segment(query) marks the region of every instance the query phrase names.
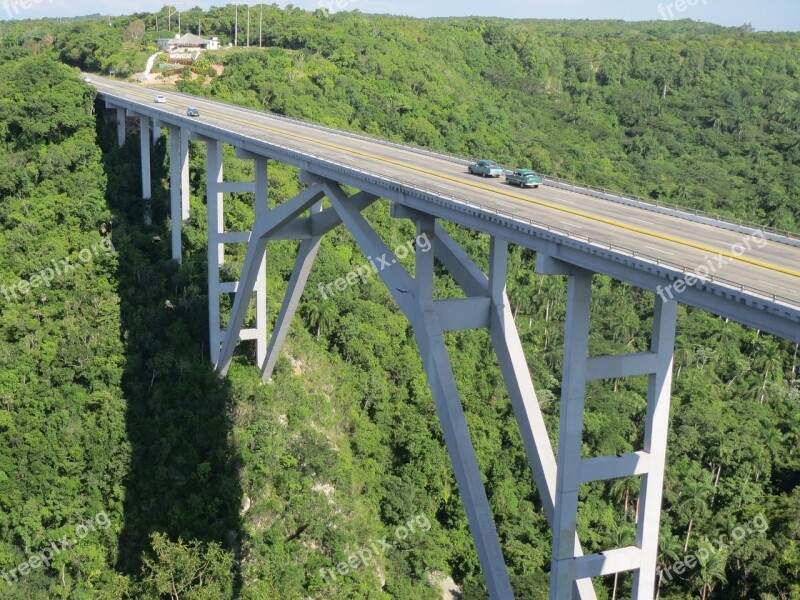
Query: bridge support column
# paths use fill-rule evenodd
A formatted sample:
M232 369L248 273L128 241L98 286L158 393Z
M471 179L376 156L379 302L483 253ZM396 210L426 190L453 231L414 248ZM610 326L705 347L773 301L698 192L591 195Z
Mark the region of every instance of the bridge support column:
M152 142L154 147L158 142L161 137L161 123L159 119L154 118L152 122L153 131Z
M170 181L172 258L178 262L182 263L182 223L187 220L183 213L188 213L189 197L190 193L188 177L189 173L188 150L188 131L175 127L169 127L170 168Z
M184 223L188 222L190 218L190 181L189 158L189 150L190 132L186 129L180 129L180 190L181 198L180 202L181 208L181 216Z
M222 143L215 140L207 140L207 226L208 244L207 248L209 327L209 343L211 362L216 365L220 352L221 336L220 301L221 288L220 281L220 267L224 262L224 248L220 241L223 224L223 194L221 190L223 179L223 166Z
M551 598L562 600L572 600L573 581L577 579L574 568L574 541L577 531L578 490L580 479L581 446L585 387L588 354L589 316L592 274L581 270L578 274L570 276L567 295L567 318L558 449L556 495L553 540L553 567L551 571Z
M219 366L224 348L230 347L225 364L227 369L236 342L244 340L254 340L256 344L256 356L259 366L267 361L266 235L258 238L258 232L273 219L268 204L268 173L267 158L237 149L237 156L255 161L255 182L225 182L224 177L222 142L200 137L207 144L208 238L209 323L210 358L213 365ZM255 197L255 213L253 230L245 232L224 232L224 193L252 193ZM220 282L220 268L224 263L225 244L248 243L248 248L242 278L238 281ZM234 294L234 305L226 330L221 329L220 304L220 294ZM255 327L247 329L242 328L251 300L255 294ZM317 189L308 194L312 197L322 196ZM186 140L182 137L181 146L185 148ZM182 206L188 206L188 199Z
M151 166L150 141L150 121L149 117L139 116L140 126L141 169L142 183L142 197L145 201L145 213L144 220L147 225L152 224L151 209L149 201L152 197Z
M267 256L266 249L260 257L258 271L254 289L255 297L256 319L255 326L256 332L256 359L258 365L262 365L266 362L268 354L267 347L268 326L267 317ZM254 204L255 218L254 223L268 219L269 211L268 182L268 165L266 157L252 156L254 161L255 177L255 200Z
M390 266L380 269L378 274L412 325L441 425L446 444L483 571L485 582L493 599L510 600L514 597L471 438L444 340L444 329L440 320L440 313L433 298L433 252L424 252L418 244L416 255L416 281L411 279L399 261L356 209L349 202L337 184L326 185L331 203L366 256L381 256L390 262ZM426 234L431 245L435 243L434 220L432 216L423 216L417 222L418 235Z
M650 454L650 469L642 478L640 497L640 515L637 527L636 545L642 549L641 568L634 572L633 587L633 599L638 600L650 600L654 596L656 584L656 571L659 537L670 408L677 305L676 301L664 303L656 296L653 333L651 348L657 362L653 373L649 375L647 409L644 440L644 452Z
M629 571L634 573L633 600L652 600L654 591L658 540L669 414L672 362L677 309L676 302L664 302L656 295L651 351L645 353L590 357L588 350L592 273L540 255L537 269L548 274L568 275L566 330L558 450L550 600L572 600L575 582L581 579ZM586 383L592 380L617 378L639 375L649 376L648 399L643 450L622 455L581 458ZM574 542L577 531L577 515L580 484L633 476L642 476L636 539L633 545L584 556L576 554Z
M117 120L117 129L118 145L120 148L124 146L126 139L126 109L122 108L116 108Z
M247 254L242 270L220 356L215 366L223 375L227 373L236 344L240 336L249 301L258 280L259 258L265 255L268 239L296 239L301 241L295 266L269 344L265 359L259 363L263 379L269 380L273 371L298 305L322 237L342 222L333 208L322 210L321 199L325 194L325 188L311 179L313 185L288 202L284 203L258 218L250 237ZM348 200L358 212L373 203L378 197L362 192ZM298 217L310 208L312 214L306 218ZM266 320L266 306L264 312Z
M496 238L490 239L490 275L488 279L442 227L436 225L436 255L459 286L471 297L489 295L491 299L489 330L493 345L525 447L528 460L548 521L553 527L557 468L553 449L514 320L505 287L507 276L507 243ZM585 578L577 581L575 585L574 596L583 600L594 600L596 595L591 579ZM582 556L581 544L576 533L574 540L575 556Z
M302 241L299 246L297 259L284 298L270 343L264 358L259 358L262 379L269 380L276 365L280 349L283 345L291 323L296 311L321 243L322 236L318 235ZM312 216L322 212L322 202L317 202L311 209Z

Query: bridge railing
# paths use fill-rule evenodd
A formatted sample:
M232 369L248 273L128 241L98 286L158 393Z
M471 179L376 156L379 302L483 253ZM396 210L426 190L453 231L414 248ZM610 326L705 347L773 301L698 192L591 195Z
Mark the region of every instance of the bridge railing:
M601 188L546 174L542 174L546 181L567 185L579 191L584 190L602 194L605 199L612 201L624 201L635 204L644 209L652 207L664 209L677 213L699 217L712 221L720 227L727 224L784 237L800 247L800 234L786 230L761 225L741 219L678 205L621 193L605 188ZM422 155L446 160L466 166L472 161L461 156L441 151L435 151L411 144L386 140L307 121L301 119L264 110L260 110L241 106L211 98L203 98L232 108L261 116L265 116L315 129L363 141L376 142L389 147L410 151ZM162 86L152 86L190 99L196 97ZM512 171L504 167L507 173Z
M678 281L689 275L701 283L713 283L734 290L759 296L774 303L781 303L794 308L800 308L800 304L797 298L791 298L772 293L751 285L747 285L714 275L698 275L695 270L674 262L642 252L585 235L577 234L570 230L544 223L500 209L457 198L451 194L444 193L437 189L408 182L376 172L359 168L355 168L320 157L314 156L330 165L334 165L343 173L358 172L381 181L388 181L461 206L467 206L485 212L495 214L504 218L529 225L591 246L608 250L615 253L628 255L632 258L651 263L657 266L672 270Z
M161 85L159 86L150 86L150 89L160 89L175 95L183 96L188 99L195 99L199 98L227 106L233 109L239 110L262 116L266 116L311 128L320 131L342 135L349 138L376 143L392 148L410 151L422 155L446 160L466 166L472 161L457 155L441 151L436 151L409 144L369 136L355 132L336 128L265 110L260 110L238 105L212 98L199 97L177 92L171 87Z
M706 211L684 207L674 204L618 193L605 188L600 188L561 178L545 175L546 183L550 182L574 188L578 191L584 190L600 194L605 199L618 202L622 201L628 204L632 203L641 208L648 210L660 209L664 212L680 213L701 218L718 226L723 227L727 225L732 225L742 229L746 229L768 233L785 238L785 240L778 240L800 246L800 234L790 231L758 224L744 220Z

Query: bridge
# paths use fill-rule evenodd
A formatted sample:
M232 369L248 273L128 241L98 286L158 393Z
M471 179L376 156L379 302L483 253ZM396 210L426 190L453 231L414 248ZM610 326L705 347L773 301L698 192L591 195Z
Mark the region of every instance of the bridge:
M596 599L592 578L622 572L633 572L633 599L648 600L654 596L672 378L673 353L678 302L692 306L800 344L800 236L549 178L536 190L518 190L497 179L482 179L468 173L463 159L172 92L167 103L154 103L154 92L136 86L95 77L98 97L117 117L119 145L125 144L128 118L139 121L143 201L151 199L150 146L168 129L173 259L181 261L181 230L189 214L189 139L206 144L210 360L221 375L226 374L239 341L253 340L262 378L270 378L324 235L341 224L348 229L412 326L489 592L493 600L511 600L514 596L444 340L445 331L487 328L517 420L532 473L553 533L550 599ZM538 273L568 277L564 359L557 455L549 437L510 308L506 290L508 245L515 244L536 251ZM629 454L583 458L581 454L586 382L628 376L649 376L643 448ZM654 303L652 340L649 352L589 357L588 347L592 275L603 274L653 293ZM640 477L640 513L634 545L584 555L577 526L579 484L632 476ZM392 217L413 221L419 239L429 239L433 253L416 246L414 274L407 271L362 215L363 210L381 199L391 202ZM266 251L269 240L298 240L297 259L275 324L268 336L266 298ZM269 206L268 159L297 166L304 189L298 196L277 206ZM490 236L489 272L484 273L440 225L445 220ZM224 229L224 194L254 193L254 217L251 231L229 232ZM233 145L238 157L254 161L255 181L225 181L222 145ZM436 300L433 294L435 256L465 293L462 299ZM247 254L238 281L220 281L227 244L247 244ZM226 327L221 324L220 296L235 296ZM247 312L255 302L255 326L243 328ZM189 106L199 109L199 119L185 115Z

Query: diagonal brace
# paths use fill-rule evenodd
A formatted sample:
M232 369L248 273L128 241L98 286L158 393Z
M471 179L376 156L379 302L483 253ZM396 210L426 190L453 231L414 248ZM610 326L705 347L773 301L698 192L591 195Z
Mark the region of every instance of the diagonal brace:
M313 237L302 241L298 250L298 255L269 345L264 364L260 366L262 379L267 380L271 377L294 316L324 235L342 222L335 210L330 208L323 211L320 202L312 208L310 220ZM359 212L376 201L378 197L363 191L348 199L348 200Z
M249 243L227 329L222 343L222 347L216 367L222 376L226 375L241 331L262 262L265 258L266 247L269 235L289 223L293 219L319 201L325 193L320 186L314 186L307 189L291 200L257 218Z
M392 256L392 252L375 232L354 204L349 200L345 193L336 183L324 184L327 196L343 223L352 234L363 251L368 257L377 256ZM392 264L379 270L378 274L384 281L391 295L406 315L413 311L415 303L415 286L412 279L399 261L395 260Z
M510 307L505 288L505 261L492 260L493 287L490 291L490 280L438 223L436 229L436 253L457 284L468 294L492 295L489 332L505 382L533 474L548 522L553 526L555 492L557 469L553 448L539 404ZM590 578L577 581L578 593L583 600L593 600L596 595ZM582 555L581 545L576 534L575 542L576 557ZM498 242L493 238L492 245L494 259Z
M425 280L413 280L362 216L347 204L344 193L335 185L328 185L328 197L361 248L369 256L383 255L393 259L391 266L380 270L378 274L412 325L433 396L445 440L487 585L493 598L510 600L514 597L471 438L444 340L443 332L432 298L433 257L417 252L417 270L425 274ZM420 266L424 261L425 265L421 271Z

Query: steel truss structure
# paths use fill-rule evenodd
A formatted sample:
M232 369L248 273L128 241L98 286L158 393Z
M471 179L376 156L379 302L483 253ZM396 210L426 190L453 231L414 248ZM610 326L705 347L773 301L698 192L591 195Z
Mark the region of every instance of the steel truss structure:
M595 600L592 578L622 572L633 572L633 599L648 600L654 597L660 517L666 453L677 302L665 301L654 292L659 279L639 274L620 277L653 293L655 308L650 352L589 357L588 346L593 273L619 275L602 258L547 242L536 247L538 273L568 278L564 360L557 455L548 434L506 293L508 241L489 225L481 229L491 237L488 274L481 270L439 223L442 215L396 190L369 185L351 196L331 170L301 167L301 180L307 187L293 199L270 208L267 190L268 155L237 146L236 156L254 161L255 182L229 182L224 179L222 141L169 123L169 140L172 238L172 257L181 261L181 230L189 215L189 138L205 143L207 154L209 336L211 362L223 377L227 372L239 341L255 340L257 364L265 381L272 374L324 235L339 225L346 227L367 257L385 257L377 273L413 329L486 582L493 600L512 600L514 595L444 339L445 332L486 328L497 357L533 475L553 536L550 598ZM616 456L582 457L581 449L586 385L588 381L645 375L649 380L643 449ZM635 544L584 556L577 529L579 484L628 477L640 477L640 508ZM415 248L415 272L410 275L361 213L381 197L392 201L392 217L410 219L431 244L432 252ZM271 336L267 336L266 281L267 248L269 240L295 240L299 243L296 261ZM254 224L249 232L224 231L224 193L247 192L255 195ZM117 108L119 144L125 143L125 115L140 119L143 198L150 198L150 127L157 139L161 124L149 117ZM238 281L220 281L226 244L247 243L247 253ZM465 293L462 299L437 300L433 294L435 257ZM235 295L227 326L221 327L220 295ZM245 329L245 319L255 298L255 327Z

